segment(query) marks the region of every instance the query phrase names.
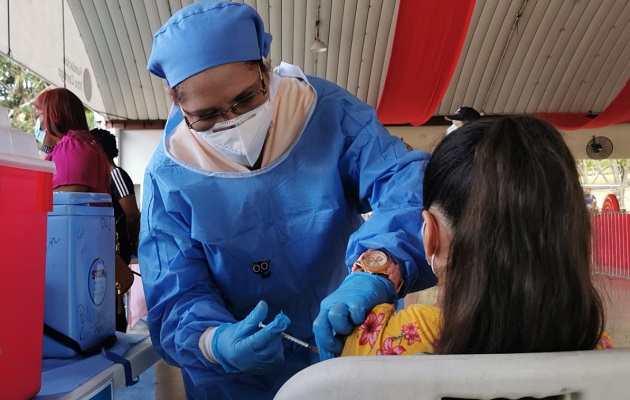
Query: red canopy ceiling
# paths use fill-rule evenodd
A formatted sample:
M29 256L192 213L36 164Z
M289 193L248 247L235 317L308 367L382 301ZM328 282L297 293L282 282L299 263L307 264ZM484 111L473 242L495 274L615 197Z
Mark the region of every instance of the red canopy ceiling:
M381 98L377 110L380 121L385 124L410 124L415 126L422 125L435 113L449 84L457 63L465 39L475 3L475 0L430 0L426 1L408 0L401 0L389 66Z
M592 128L598 128L614 124L630 122L630 80L628 80L622 89L608 106L595 118L589 118L583 114L561 113L543 113L537 114L537 116L548 121L558 128L565 130L572 130Z
M378 118L385 124L410 124L416 126L422 125L434 115L449 85L460 55L467 33L476 0L401 0L390 62L381 98L377 108ZM630 121L630 79L613 101L594 119L581 114L561 113L542 113L536 115L554 124L558 129L570 130L601 127Z

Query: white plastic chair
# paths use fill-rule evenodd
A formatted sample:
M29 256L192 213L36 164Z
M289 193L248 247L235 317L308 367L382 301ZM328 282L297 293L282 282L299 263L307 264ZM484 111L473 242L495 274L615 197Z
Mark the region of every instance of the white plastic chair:
M345 357L324 361L306 368L287 381L276 395L275 400L393 399L437 400L447 397L472 399L517 398L529 396L537 398L564 394L566 400L626 400L630 399L630 348L592 351L545 353L473 355L440 355Z

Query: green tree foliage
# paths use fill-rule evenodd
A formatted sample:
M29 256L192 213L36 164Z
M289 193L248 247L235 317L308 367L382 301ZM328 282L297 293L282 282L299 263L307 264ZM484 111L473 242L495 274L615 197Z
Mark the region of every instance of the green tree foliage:
M627 209L630 205L630 165L630 160L626 159L614 159L596 160L585 159L581 160L577 160L577 166L583 186L602 192L614 194L617 198L622 209Z
M34 100L39 93L51 85L25 68L24 68L4 56L0 56L0 106L8 109L10 121L13 128L21 131L29 132L33 132L34 122L32 116L32 109Z
M32 72L0 54L0 106L8 109L11 125L14 129L30 133L33 132L35 123L32 113L34 100L40 92L53 86ZM94 126L94 114L92 110L85 109L88 126Z

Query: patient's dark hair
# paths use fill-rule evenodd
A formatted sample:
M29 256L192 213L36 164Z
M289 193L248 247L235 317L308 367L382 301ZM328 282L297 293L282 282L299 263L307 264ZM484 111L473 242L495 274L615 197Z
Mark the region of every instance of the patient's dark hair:
M423 189L426 210L433 206L443 214L451 224L453 237L445 272L442 333L437 346L437 353L450 354L510 353L584 350L593 349L600 339L604 324L604 313L601 300L592 283L590 272L590 217L584 201L574 159L558 131L546 122L529 116L518 116L492 120L485 120L468 123L447 136L436 148L426 169Z

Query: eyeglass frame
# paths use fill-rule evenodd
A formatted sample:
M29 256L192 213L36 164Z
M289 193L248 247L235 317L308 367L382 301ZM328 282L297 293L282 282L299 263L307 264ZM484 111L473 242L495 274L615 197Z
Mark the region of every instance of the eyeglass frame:
M262 71L260 65L258 65L259 69L259 76L262 88L260 90L253 92L242 99L237 101L233 103L231 107L223 111L215 112L199 117L196 121L190 122L184 112L183 116L186 124L189 129L194 130L193 125L201 121L208 120L214 118L220 117L224 120L226 120L225 115L230 112L233 112L235 108L251 99L258 94L262 93L264 95L268 92L267 88L262 75Z

